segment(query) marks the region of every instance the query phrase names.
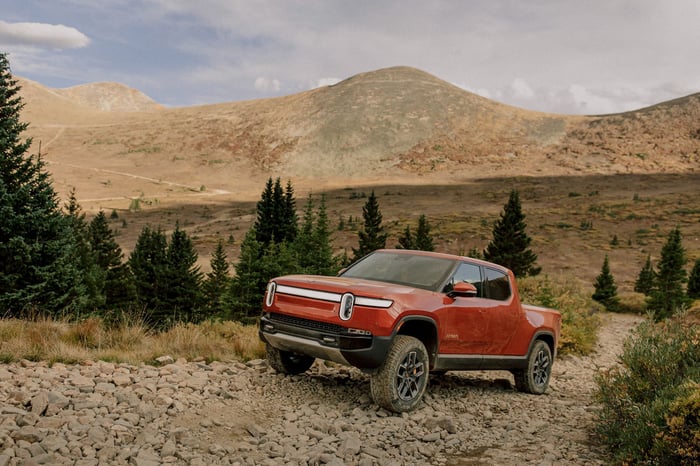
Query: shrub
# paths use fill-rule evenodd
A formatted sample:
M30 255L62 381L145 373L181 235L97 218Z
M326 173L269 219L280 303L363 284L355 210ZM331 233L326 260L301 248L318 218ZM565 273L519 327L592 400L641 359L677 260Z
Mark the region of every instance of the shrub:
M682 318L675 318L658 324L649 321L643 322L625 343L621 361L621 366L602 373L597 377L598 389L595 395L603 407L599 414L598 433L610 447L616 461L624 463L673 464L696 464L699 452L697 438L694 443L688 441L698 434L698 420L700 416L700 407L697 382L700 378L700 328L686 324Z
M597 330L600 325L600 316L601 306L593 302L589 293L572 281L553 281L546 277L529 277L519 280L521 299L525 302L559 310L562 315L562 329L558 349L561 354L577 354L584 355L592 352L597 341Z

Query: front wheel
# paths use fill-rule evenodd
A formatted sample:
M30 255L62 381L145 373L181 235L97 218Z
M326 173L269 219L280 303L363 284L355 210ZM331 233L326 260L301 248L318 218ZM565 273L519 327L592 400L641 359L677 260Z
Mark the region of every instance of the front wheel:
M429 372L429 363L427 351L423 343L416 338L404 335L397 335L394 340L385 360L376 373L372 376L370 381L372 397L378 405L390 411L397 412L405 412L414 409L419 403L426 389Z
M546 390L549 383L553 362L552 353L547 343L541 340L537 340L534 345L528 357L527 367L523 370L513 372L516 388L520 391L533 394L543 394Z
M310 368L314 361L314 358L309 356L296 354L291 352L280 350L266 343L266 355L269 366L276 370L278 372L291 375L303 373Z

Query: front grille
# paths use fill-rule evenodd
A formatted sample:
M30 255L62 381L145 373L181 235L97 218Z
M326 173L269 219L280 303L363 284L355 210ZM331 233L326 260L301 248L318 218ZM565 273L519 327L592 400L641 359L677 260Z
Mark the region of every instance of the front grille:
M270 313L269 318L271 321L303 328L320 332L338 335L344 333L345 328L339 325L294 317L289 315L274 313Z

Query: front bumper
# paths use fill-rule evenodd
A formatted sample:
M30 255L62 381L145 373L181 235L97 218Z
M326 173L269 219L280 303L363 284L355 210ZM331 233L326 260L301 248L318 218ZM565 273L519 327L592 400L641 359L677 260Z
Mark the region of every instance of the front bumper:
M267 313L261 319L259 333L261 340L280 350L306 355L364 369L373 369L379 367L384 360L391 343L391 337L355 334L349 333L348 329L340 325L305 319L277 313Z

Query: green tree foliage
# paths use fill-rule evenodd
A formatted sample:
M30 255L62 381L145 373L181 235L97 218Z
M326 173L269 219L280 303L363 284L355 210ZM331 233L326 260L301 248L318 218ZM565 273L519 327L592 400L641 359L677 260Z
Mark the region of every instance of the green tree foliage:
M413 235L410 229L410 226L407 225L402 235L398 239L398 243L396 247L398 249L402 249L411 250L415 249Z
M146 225L140 233L128 260L128 264L133 276L138 307L145 309L148 316L153 310L161 308L161 298L167 285L166 279L167 273L167 240L163 231L159 228L155 230Z
M20 122L20 114L23 104L19 94L20 88L11 73L6 54L0 53L0 218L0 314L4 316L21 316L24 312L37 309L50 314L79 310L86 300L86 292L82 274L74 259L77 255L76 247L69 220L61 210L44 163L40 156L26 156L32 141L21 137L28 124Z
M363 228L358 232L359 242L359 246L357 249L353 248L354 260L358 260L376 249L382 249L386 247L386 241L388 234L384 232L382 224L382 217L377 198L373 190L363 208Z
M209 318L217 316L222 317L225 313L225 300L226 294L231 282L230 271L227 255L224 248L224 244L223 240L219 240L210 260L211 271L207 273L203 285L205 318Z
M654 314L656 320L662 320L672 315L687 305L689 300L683 288L687 280L687 273L684 268L687 262L682 242L680 229L677 227L669 233L667 241L662 248L660 260L658 266L653 288L648 299L648 307Z
M105 310L124 310L130 308L136 298L136 292L129 268L123 261L124 257L122 250L115 239L114 233L109 226L105 213L101 210L91 221L88 228L89 240L96 264L103 272L105 277L102 291L105 301L103 306Z
M535 266L537 256L530 248L531 239L525 232L526 224L524 220L525 216L522 212L518 191L513 188L499 220L495 222L493 230L493 238L484 251L484 259L508 267L517 277L540 274L541 268Z
M690 299L700 299L700 259L696 259L696 260L690 274L688 283L687 288L687 294Z
M602 267L601 272L596 278L594 285L595 290L592 296L593 299L603 304L608 311L617 311L619 308L619 299L617 293L617 287L609 266L609 260L606 254Z
M256 240L266 246L273 241L278 243L292 241L296 235L297 226L296 203L292 186L289 182L285 192L278 177L274 182L270 177L256 207L257 215L254 227L256 234Z
M69 200L65 207L76 245L73 259L77 266L81 276L82 285L85 292L80 308L92 311L103 307L105 303L104 289L106 276L105 271L98 266L90 241L88 224L77 200L74 187L69 194Z
M434 251L434 247L433 240L431 233L430 234L431 227L425 215L423 213L419 218L418 226L416 231L415 242L415 249L426 251Z
M166 266L165 287L160 305L165 314L166 321L176 322L180 321L195 322L200 319L202 273L196 264L198 256L191 238L176 222L176 227L171 236L170 242L167 246L166 253Z
M333 255L331 235L325 200L325 195L321 197L320 205L316 213L314 213L312 196L309 196L305 209L301 227L291 247L297 263L297 271L301 273L323 275L334 275L339 267L339 260Z
M642 293L648 297L651 293L653 287L655 279L655 272L653 268L650 255L648 255L646 261L639 274L634 286L634 291Z

